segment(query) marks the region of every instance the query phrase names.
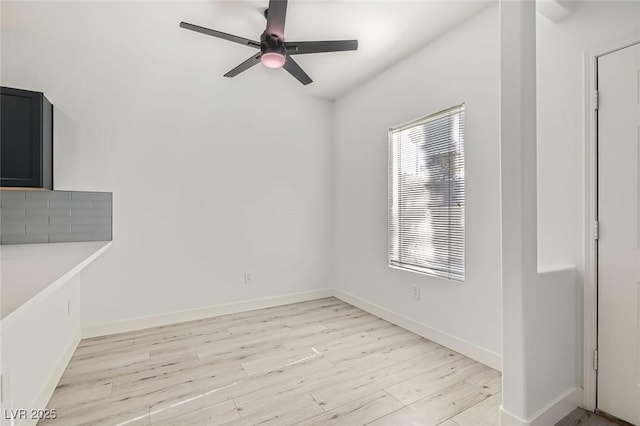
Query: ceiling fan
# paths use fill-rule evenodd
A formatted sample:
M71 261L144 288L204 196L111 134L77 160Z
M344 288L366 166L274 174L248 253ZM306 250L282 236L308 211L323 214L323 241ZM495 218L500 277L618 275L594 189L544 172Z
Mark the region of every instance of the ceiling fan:
M201 33L252 47L261 50L259 52L225 74L224 77L233 77L245 71L260 62L268 68L283 68L305 86L313 81L302 69L292 57L294 55L329 52L358 50L358 40L311 41L293 42L285 42L284 34L287 0L270 0L268 8L264 13L267 20L266 30L260 35L260 42L184 22L180 22L180 27Z

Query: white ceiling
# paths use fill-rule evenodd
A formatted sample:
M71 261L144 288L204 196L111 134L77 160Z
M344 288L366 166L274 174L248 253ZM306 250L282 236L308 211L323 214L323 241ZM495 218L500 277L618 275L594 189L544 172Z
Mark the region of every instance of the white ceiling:
M300 91L317 96L334 99L407 56L491 4L493 0L405 1L392 0L380 1L363 1L343 0L331 1L289 0L285 31L285 39L293 41L346 39L359 39L359 49L355 52L326 53L296 56L296 60L315 82L305 87L287 75ZM261 14L269 1L257 1L215 2L212 16L183 16L182 20L199 25L257 40L267 23ZM234 43L211 38L210 46L217 51L229 70L250 56L253 50ZM273 75L274 71L259 65L245 73L262 74L261 78L282 78ZM208 37L194 32L193 37ZM234 78L252 78L242 74ZM279 73L286 74L283 70L274 70Z
M206 78L222 78L223 74L251 56L256 51L249 47L179 28L178 23L182 21L257 40L267 24L263 14L269 0L227 1L206 0L198 1L62 1L50 0L42 2L23 1L3 2L2 25L4 36L9 30L28 35L41 43L63 43L70 53L88 51L101 52L112 57L107 63L143 56L154 57L200 69ZM386 69L486 7L496 0L403 1L399 0L335 0L331 1L289 0L285 31L286 40L295 41L346 39L359 39L359 49L354 52L326 53L296 56L296 60L315 82L304 87L282 69L268 69L260 64L234 78L234 82L252 88L274 85L279 89L334 99ZM11 43L11 37L5 38L3 43ZM128 59L119 66L129 66Z

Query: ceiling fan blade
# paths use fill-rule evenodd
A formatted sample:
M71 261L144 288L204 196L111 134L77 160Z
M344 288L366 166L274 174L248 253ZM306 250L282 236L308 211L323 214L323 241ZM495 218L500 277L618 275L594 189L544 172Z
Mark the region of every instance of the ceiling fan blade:
M267 24L266 33L277 35L280 39L284 39L284 31L286 14L287 4L287 0L270 0L269 3L267 17Z
M301 83L304 85L310 84L313 80L306 74L293 58L288 56L284 65L283 68L287 71L293 76Z
M236 67L223 75L226 77L233 77L245 71L260 62L261 53L258 53L245 61Z
M180 27L186 29L204 34L223 39L241 44L250 46L256 48L260 48L260 43L249 39L229 34L211 29L188 23L184 22L180 22Z
M289 55L316 53L357 50L358 46L358 40L336 40L334 41L320 41L298 42L286 42L286 48L288 56Z

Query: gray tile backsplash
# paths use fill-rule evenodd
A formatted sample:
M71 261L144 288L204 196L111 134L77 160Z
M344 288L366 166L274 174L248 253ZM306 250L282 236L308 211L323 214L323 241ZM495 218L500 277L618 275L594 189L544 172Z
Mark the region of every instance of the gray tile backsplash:
M28 191L0 190L0 244L50 243L61 242L102 241L112 239L112 193L96 192L54 191Z

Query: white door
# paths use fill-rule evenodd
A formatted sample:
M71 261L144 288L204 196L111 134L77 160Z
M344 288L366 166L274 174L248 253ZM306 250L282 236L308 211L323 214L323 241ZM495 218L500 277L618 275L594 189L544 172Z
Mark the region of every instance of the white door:
M598 59L598 87L599 97L598 122L598 217L600 228L598 247L598 380L597 409L640 426L640 194L640 45L635 45L603 56Z

